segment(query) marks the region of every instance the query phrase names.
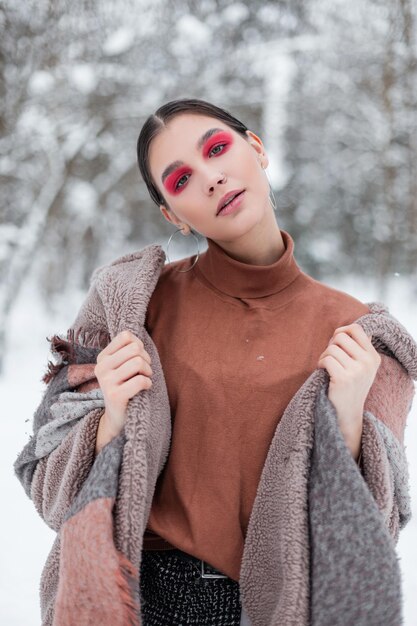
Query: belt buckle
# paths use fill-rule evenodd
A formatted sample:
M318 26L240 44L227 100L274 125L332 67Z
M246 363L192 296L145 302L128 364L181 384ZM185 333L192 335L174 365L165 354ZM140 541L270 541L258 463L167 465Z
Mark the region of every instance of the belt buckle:
M210 574L205 572L204 567L205 561L203 560L201 560L201 578L206 578L210 579L219 578L227 578L227 576L222 574Z

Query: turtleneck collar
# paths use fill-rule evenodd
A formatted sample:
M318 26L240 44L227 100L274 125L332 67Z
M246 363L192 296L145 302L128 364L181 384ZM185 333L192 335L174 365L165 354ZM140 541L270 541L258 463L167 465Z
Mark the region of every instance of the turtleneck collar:
M199 270L206 280L218 290L230 296L244 298L255 298L267 296L281 291L296 279L302 272L294 257L294 242L290 234L284 230L280 229L286 250L277 261L268 265L255 265L242 262L235 259L228 255L221 246L207 237L208 249L200 256L195 268Z

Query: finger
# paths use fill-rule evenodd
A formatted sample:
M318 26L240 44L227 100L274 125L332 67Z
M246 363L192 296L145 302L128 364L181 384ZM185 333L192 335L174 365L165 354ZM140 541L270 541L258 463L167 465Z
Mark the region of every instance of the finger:
M337 345L341 347L350 357L356 360L360 360L364 353L364 349L358 344L357 340L351 337L350 335L343 331L344 332L337 333L331 340L330 345Z
M345 369L343 365L332 355L326 355L321 359L319 361L319 367L327 370L329 375L334 378L342 373Z
M151 358L143 346L134 341L121 348L115 353L107 356L106 361L106 368L112 369L116 369L124 363L132 358L141 357L150 367L151 363Z
M348 368L350 363L351 358L340 346L333 344L327 348L319 358L319 362L327 356L333 357L344 369Z
M361 325L354 323L349 325L340 327L336 329L333 336L335 336L337 333L344 332L350 335L354 339L355 339L360 346L364 349L368 351L371 345L370 337L365 332Z
M146 389L152 387L152 380L145 376L139 374L130 378L130 379L126 381L121 384L121 388L123 388L123 393L128 395L129 398L132 398L138 391L138 389Z
M152 376L152 371L148 363L139 357L134 357L120 366L115 373L115 378L119 384L123 383L131 378L136 375L143 375L148 377Z
M143 346L143 342L130 331L129 330L125 330L116 335L112 340L100 353L100 357L114 354L118 350L122 347L134 341L138 342L139 344Z

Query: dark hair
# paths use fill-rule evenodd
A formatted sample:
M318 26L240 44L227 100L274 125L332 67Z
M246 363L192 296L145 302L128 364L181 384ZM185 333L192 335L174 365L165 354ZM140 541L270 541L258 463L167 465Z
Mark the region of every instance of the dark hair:
M152 200L159 206L161 203L168 207L167 203L159 191L150 173L148 154L151 141L165 128L167 123L177 115L182 113L199 114L208 116L219 119L246 139L248 139L246 132L247 128L243 123L227 111L215 105L203 100L197 99L179 99L168 102L158 108L156 112L148 117L142 127L137 142L137 156L139 169Z

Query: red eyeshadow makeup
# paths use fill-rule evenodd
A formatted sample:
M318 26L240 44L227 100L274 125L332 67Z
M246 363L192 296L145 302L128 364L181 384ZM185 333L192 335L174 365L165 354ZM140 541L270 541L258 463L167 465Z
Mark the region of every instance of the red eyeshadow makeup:
M232 134L226 131L221 131L212 136L203 146L203 154L204 158L209 158L219 156L226 152L233 142L233 138ZM186 186L187 178L177 189L176 187L181 178L186 175L191 173L191 168L185 165L177 168L165 179L164 184L170 194L175 195L181 192L182 188ZM213 149L222 144L226 144L218 152L213 153L212 157L210 155Z

